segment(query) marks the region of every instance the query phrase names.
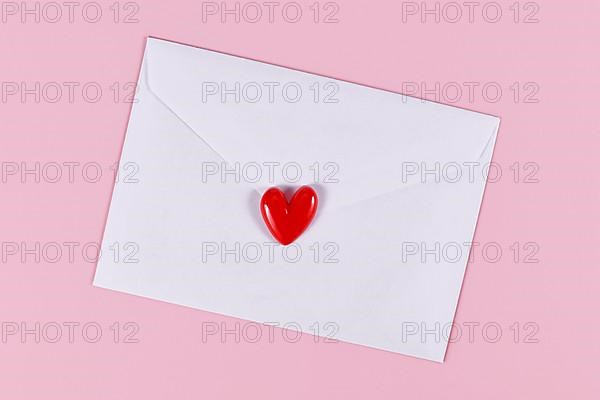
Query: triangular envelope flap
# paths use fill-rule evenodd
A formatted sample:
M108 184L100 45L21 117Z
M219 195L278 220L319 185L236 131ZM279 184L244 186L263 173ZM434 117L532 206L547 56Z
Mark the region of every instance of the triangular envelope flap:
M407 173L409 164L421 166L424 162L429 170L434 163L455 163L463 169L468 162L477 162L493 143L498 125L498 118L371 88L233 56L156 39L148 39L146 51L147 84L153 93L228 163L228 168L236 170L244 180L244 168L252 166L251 178L257 191L276 185L323 184L336 207L346 205L409 186L418 177Z

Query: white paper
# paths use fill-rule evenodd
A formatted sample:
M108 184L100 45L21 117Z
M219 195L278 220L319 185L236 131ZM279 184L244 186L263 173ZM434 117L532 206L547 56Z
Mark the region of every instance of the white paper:
M485 185L484 166L490 162L499 123L499 118L203 49L150 38L147 43L141 72L121 159L120 179L115 186L94 285L254 321L299 325L304 332L315 334L314 326L326 326L336 339L436 361L443 361L448 339L411 333L415 326L441 330L453 320ZM320 204L316 219L290 250L275 245L260 216L258 202L266 187L279 186L292 191L303 184L311 184L319 194ZM407 243L424 243L427 248L452 243L466 246L456 260L405 254ZM440 183L421 171L438 163L444 169ZM457 165L463 178L451 183ZM221 174L226 167L234 171L237 164L239 173ZM419 173L406 173L416 165Z

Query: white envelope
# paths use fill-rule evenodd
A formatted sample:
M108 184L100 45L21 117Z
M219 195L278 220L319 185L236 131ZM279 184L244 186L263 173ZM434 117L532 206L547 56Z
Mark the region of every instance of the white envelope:
M490 162L499 124L499 118L342 81L189 46L151 38L147 42L136 95L122 152L119 178L114 189L94 285L262 323L267 323L339 340L437 361L443 360L473 237L486 179L484 168ZM306 232L291 247L276 246L259 214L260 195L269 187L278 186L292 192L305 183L317 190L320 202L316 217Z

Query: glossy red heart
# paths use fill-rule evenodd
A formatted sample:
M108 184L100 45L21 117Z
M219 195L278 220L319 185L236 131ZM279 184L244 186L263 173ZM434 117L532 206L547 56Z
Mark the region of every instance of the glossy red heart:
M318 203L317 193L310 186L303 186L294 193L289 203L282 191L275 187L269 189L263 194L260 204L260 208L263 219L269 230L275 239L283 245L288 245L297 239L307 228L316 214Z

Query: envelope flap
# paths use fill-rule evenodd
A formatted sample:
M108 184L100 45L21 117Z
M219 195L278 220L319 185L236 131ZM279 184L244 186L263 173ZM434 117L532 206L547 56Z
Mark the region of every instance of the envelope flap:
M316 184L321 186L328 199L326 206L342 206L409 186L420 178L412 172L424 166L429 169L438 162L441 168L452 163L464 171L466 163L489 162L480 158L494 142L499 122L498 118L346 82L211 51L149 38L146 51L146 71L147 83L152 92L198 135L226 160L231 172L225 179L251 180L258 191L276 185ZM219 166L217 175L223 179L223 167ZM396 156L389 158L391 147Z

